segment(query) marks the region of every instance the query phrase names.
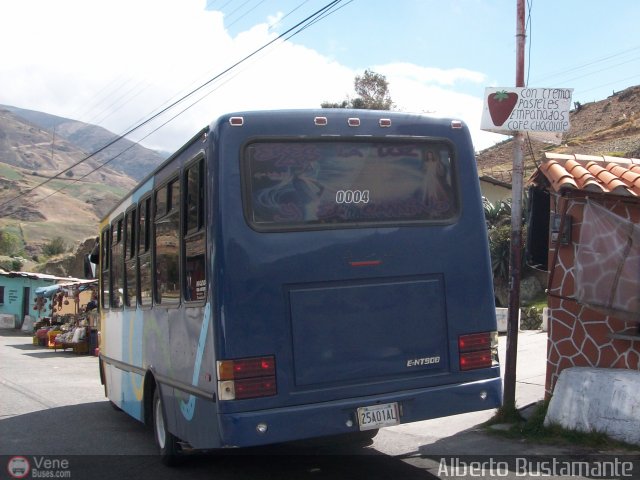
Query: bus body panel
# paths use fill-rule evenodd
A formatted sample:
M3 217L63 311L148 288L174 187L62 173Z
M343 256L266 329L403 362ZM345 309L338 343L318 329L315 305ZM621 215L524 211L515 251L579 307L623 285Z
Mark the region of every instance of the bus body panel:
M452 128L452 122L389 112L310 111L245 112L224 116L196 137L148 178L132 196L136 200L180 175L188 162L204 151L206 163L206 301L195 304L184 301L170 308L159 306L104 310L103 315L103 358L109 398L139 420L145 420L143 382L151 375L159 387L164 401L168 431L197 448L253 445L357 431L357 408L397 401L401 423L496 407L501 403L500 367L460 371L458 338L465 334L496 331L488 243L474 156L468 128ZM306 230L258 231L247 216L247 180L243 169L247 144L275 139L282 142L333 141L390 141L392 146L432 140L450 145L455 157L455 188L459 204L456 216L433 224L339 226ZM216 361L272 355L275 359L276 394L267 397L228 401L218 398ZM101 229L127 209L121 204L101 223ZM361 124L357 131L345 126L349 115L360 116ZM327 126L315 126L313 116L327 116ZM267 434L258 433L255 426L263 421L268 424ZM391 118L391 126L380 129L379 118ZM242 117L243 126L231 126L230 117Z
M240 412L220 415L222 441L224 446L237 446L258 445L325 436L358 432L356 412L359 407L396 402L402 406L401 415L402 423L412 422L475 411L493 407L501 402L502 391L500 378L462 384L447 385L425 389L404 391L392 394L367 397L343 399L317 404L277 408L269 410ZM255 427L260 423L266 424L268 428L264 434L259 433ZM481 395L486 397L481 401Z

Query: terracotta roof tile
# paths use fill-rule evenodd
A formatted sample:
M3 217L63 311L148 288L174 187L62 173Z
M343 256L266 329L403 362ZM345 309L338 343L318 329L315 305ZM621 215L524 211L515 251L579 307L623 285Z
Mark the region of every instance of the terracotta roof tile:
M576 182L579 189L588 189L594 187L600 189L597 180L589 170L581 165L580 163L572 159L568 159L565 163L565 168L569 174L573 176Z
M546 153L538 170L531 179L534 180L537 175L542 174L549 182L554 190L571 189L627 196L640 196L640 159L632 159L604 156L582 155L578 154L574 155Z
M572 176L556 161L549 161L539 167L544 171L545 175L551 182L555 190L559 190L562 188L573 188L577 189L578 187Z

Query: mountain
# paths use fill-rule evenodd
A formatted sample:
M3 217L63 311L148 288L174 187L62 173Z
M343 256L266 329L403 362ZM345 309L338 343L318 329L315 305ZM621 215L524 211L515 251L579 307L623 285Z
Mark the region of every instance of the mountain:
M552 145L534 141L527 141L525 152L525 182L536 167L536 163L547 152L593 155L606 155L615 157L640 158L640 86L633 86L614 94L606 99L585 104L574 103L574 109L570 113L570 130L563 136L562 145ZM494 146L479 152L476 156L479 174L493 177L504 182L511 183L511 175L513 152L513 143L511 138Z
M49 133L56 149L61 140L68 142L85 152L85 156L98 150L118 138L115 134L101 127L41 112L0 105L0 110L6 110L36 127ZM109 165L112 170L119 171L139 182L142 179L168 156L141 146L123 137L118 142L95 155L95 159L101 163L116 157Z
M46 244L56 237L62 237L69 248L96 234L99 221L117 202L164 159L160 154L124 140L76 166L92 152L118 137L103 128L43 113L0 105L0 232L12 232L23 240L25 253L30 257L39 255ZM105 167L97 168L127 147L132 148ZM70 169L57 179L50 178L66 169Z

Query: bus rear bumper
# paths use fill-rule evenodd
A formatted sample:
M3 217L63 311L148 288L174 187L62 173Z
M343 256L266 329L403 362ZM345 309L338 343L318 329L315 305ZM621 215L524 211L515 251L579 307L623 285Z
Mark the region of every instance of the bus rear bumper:
M225 447L247 447L342 434L359 431L356 409L366 406L397 402L399 407L401 424L458 414L495 408L501 406L502 392L501 377L461 384L449 385L363 397L345 399L317 404L293 406L266 410L235 413L219 413L221 445Z

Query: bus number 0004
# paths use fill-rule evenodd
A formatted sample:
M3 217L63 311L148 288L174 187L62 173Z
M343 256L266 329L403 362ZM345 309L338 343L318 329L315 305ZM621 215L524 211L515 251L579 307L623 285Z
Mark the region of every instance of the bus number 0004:
M365 203L365 204L369 202L369 190L338 190L336 194L336 203L340 204L345 203Z

